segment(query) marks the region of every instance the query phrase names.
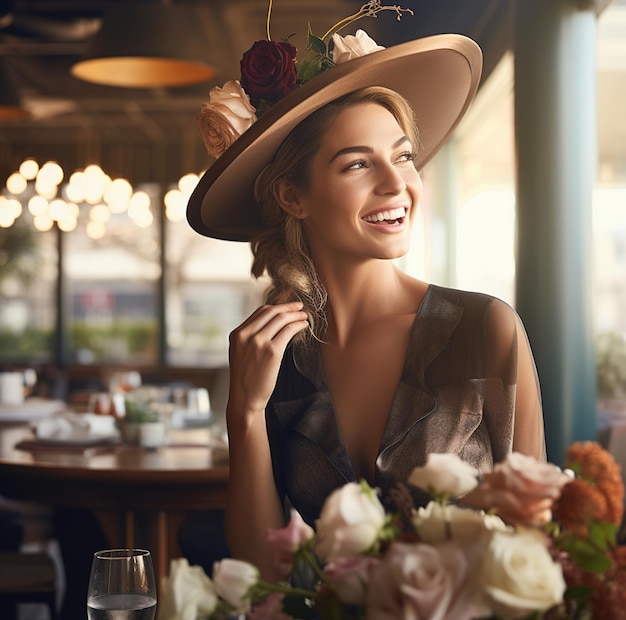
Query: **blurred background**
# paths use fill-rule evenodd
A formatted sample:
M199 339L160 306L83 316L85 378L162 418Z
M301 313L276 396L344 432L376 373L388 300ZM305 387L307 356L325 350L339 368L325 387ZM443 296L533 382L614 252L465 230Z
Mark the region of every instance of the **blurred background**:
M197 134L195 118L211 87L239 77L239 60L252 41L265 37L266 0L145 1L101 0L18 0L0 3L0 358L3 367L36 367L43 391L65 398L73 392L104 385L113 370L139 368L146 382L188 380L207 387L224 380L229 332L261 302L264 283L251 280L249 246L204 238L191 231L185 219L186 199L210 161ZM580 373L593 379L586 394L603 412L626 401L626 194L626 2L459 0L407 1L401 5L415 11L398 22L391 10L357 24L383 45L440 32L461 32L477 40L485 53L485 70L477 97L452 140L423 171L426 191L411 253L400 263L409 273L438 284L493 293L518 308L527 325L549 404L567 419L572 397L562 386ZM568 178L593 180L579 208L563 211L591 241L578 249L575 232L569 251L585 268L573 267L568 255L552 254L529 274L519 254L543 256L540 217L533 216L531 232L521 226L520 191L524 184L519 144L526 120L515 87L524 71L543 72L549 83L579 70L594 126L581 127L576 117L564 130L572 139L560 153L588 149L590 165L578 170L566 162ZM574 339L583 328L585 366L564 377L543 351L560 349L563 357L571 354L559 339L553 342L535 325L541 321L541 290L521 296L545 272L579 292L554 310ZM287 38L303 49L308 21L317 34L362 5L348 0L276 0L270 29L273 38ZM553 59L531 59L536 32L538 51L549 37L543 13L547 5L561 5L559 49L570 45L586 51L587 57L556 66ZM173 68L138 71L118 63L107 69L83 61L120 55L166 57L184 64ZM568 323L562 312L580 302L587 309L579 322ZM556 119L565 118L572 101L557 101ZM595 423L595 412L587 411L583 434ZM582 15L591 16L592 27L579 26ZM536 11L534 25L520 5Z

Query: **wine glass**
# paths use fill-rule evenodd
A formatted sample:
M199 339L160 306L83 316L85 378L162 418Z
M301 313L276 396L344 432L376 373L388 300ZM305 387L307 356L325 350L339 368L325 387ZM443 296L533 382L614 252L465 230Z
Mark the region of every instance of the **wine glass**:
M157 599L155 579L150 551L139 549L112 549L97 551L93 557L87 596L87 608L89 620L155 620Z

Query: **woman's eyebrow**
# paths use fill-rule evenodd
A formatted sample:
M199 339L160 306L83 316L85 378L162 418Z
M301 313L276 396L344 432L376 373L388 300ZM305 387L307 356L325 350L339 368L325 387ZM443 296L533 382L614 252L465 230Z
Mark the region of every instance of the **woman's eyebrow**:
M329 161L329 163L333 162L337 158L342 155L346 154L355 153L365 153L369 154L373 153L373 149L368 146L352 146L338 150ZM392 144L392 149L398 148L402 144L407 141L410 141L408 136L404 135Z

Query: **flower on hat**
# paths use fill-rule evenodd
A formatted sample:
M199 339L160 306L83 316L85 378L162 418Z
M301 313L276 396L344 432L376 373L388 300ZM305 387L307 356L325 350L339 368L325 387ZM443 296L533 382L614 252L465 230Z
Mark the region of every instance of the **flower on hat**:
M223 88L217 87L212 88L209 94L209 103L203 105L198 117L201 136L208 154L217 158L246 130L257 120L255 109L251 104L248 96L237 79L226 82Z
M381 5L380 0L368 0L358 11L335 24L321 37L316 36L309 28L305 53L302 58L297 58L298 50L287 41L278 41L271 38L269 27L273 0L269 0L267 26L267 39L257 41L244 53L240 62L241 79L227 81L223 88L215 87L209 91L209 101L203 104L197 120L200 134L208 154L216 159L269 108L300 86L329 68L360 56L384 49L359 28L355 35L340 36L337 31L364 17L373 17L383 10L395 11L399 20L403 12L414 13L409 9L401 8L395 5Z
M379 45L362 29L358 29L354 35L347 35L345 38L335 32L332 37L333 44L332 59L335 64L340 64L357 57L377 51L385 49L384 47Z
M274 103L288 94L295 89L297 84L296 59L297 49L289 43L270 40L261 40L254 43L250 49L245 52L240 63L241 69L241 82L243 87L248 94L253 105L257 106L263 100Z

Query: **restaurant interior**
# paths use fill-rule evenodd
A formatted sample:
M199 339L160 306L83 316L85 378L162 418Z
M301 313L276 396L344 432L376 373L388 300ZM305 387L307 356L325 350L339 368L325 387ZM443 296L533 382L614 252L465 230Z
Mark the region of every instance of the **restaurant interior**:
M0 3L0 517L6 515L15 536L0 553L0 617L30 620L85 618L84 590L91 557L71 536L83 531L85 544L151 546L158 576L166 575L170 558L195 553L185 540L205 536L202 561L224 553L221 518L229 473L224 417L228 387L228 334L262 302L266 281L250 277L251 255L248 244L200 237L186 222L185 207L197 181L212 163L199 137L196 117L211 88L239 76L239 60L252 41L266 37L267 0L11 0ZM527 325L544 394L548 454L557 460L571 440L600 438L626 466L626 126L622 103L626 98L626 0L406 0L414 15L384 13L358 23L383 47L442 32L463 33L478 42L484 53L484 69L477 96L454 136L422 173L429 190L415 226L412 250L398 264L410 274L435 283L494 294L516 307ZM360 8L360 0L274 0L271 21L272 35L305 48L307 27L318 33ZM554 82L564 90L544 96L562 127L548 136L533 123L529 91ZM43 589L1 584L25 554L42 563L33 567L50 582ZM522 150L524 135L535 136L534 148L555 153L544 177L534 176L527 162L537 155ZM564 193L564 205L527 205L531 185L547 195L563 183L577 196ZM543 237L544 217L567 225ZM550 52L538 60L531 59L533 48ZM139 410L133 427L131 395ZM559 140L558 148L547 149L545 140ZM556 291L543 305L545 290ZM569 161L572 150L585 155Z

